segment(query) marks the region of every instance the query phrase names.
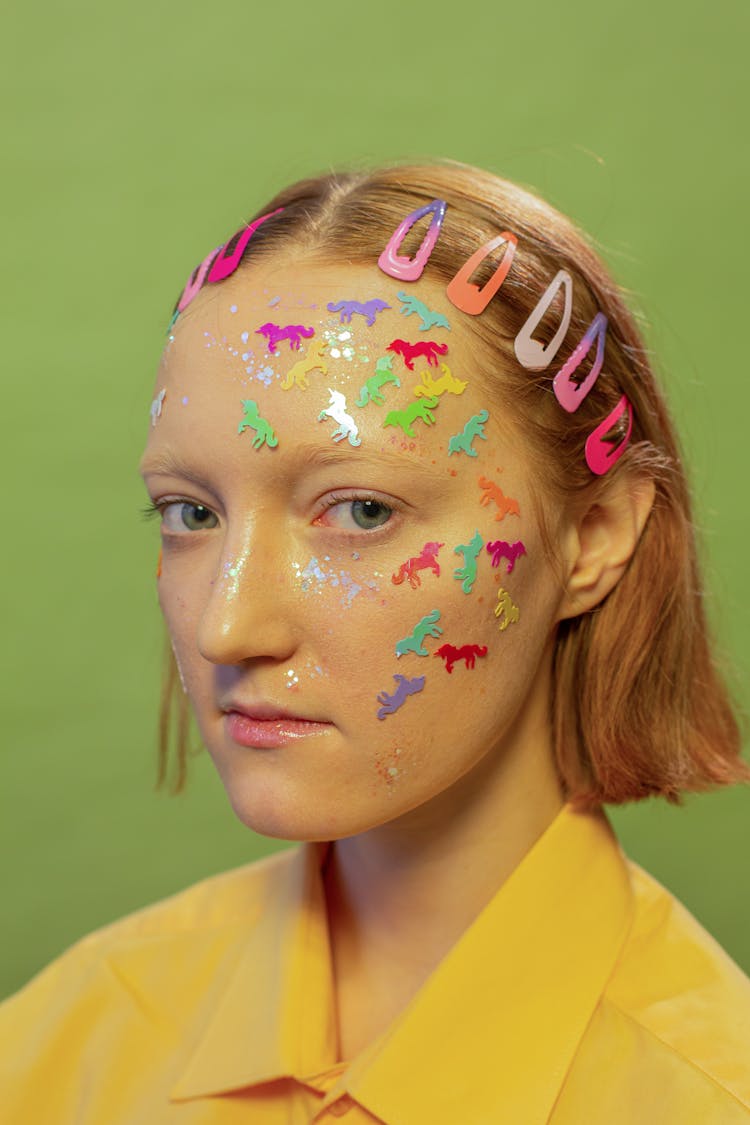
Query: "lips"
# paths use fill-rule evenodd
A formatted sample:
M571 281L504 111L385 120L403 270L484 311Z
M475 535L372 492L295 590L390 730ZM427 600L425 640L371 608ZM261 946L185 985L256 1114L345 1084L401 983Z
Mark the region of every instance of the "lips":
M319 737L331 733L334 725L330 722L296 714L270 703L259 702L255 703L230 702L222 709L226 712L224 721L226 731L231 740L248 748L267 749L279 747L304 739Z

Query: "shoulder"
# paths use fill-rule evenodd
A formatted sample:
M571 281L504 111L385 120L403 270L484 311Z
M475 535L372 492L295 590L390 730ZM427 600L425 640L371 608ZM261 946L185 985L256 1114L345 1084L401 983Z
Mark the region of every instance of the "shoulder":
M722 1092L737 1113L743 1107L750 1119L750 979L680 901L636 863L627 860L635 902L634 921L605 994L604 1007L612 1021L619 1022L619 1033L636 1042L672 1074L680 1074L683 1082L710 1090L716 1098Z
M180 891L100 928L81 939L76 945L82 949L96 948L107 949L134 938L184 933L251 922L263 909L281 874L291 863L297 849L285 848L253 862L206 878Z
M167 1097L173 1045L214 988L229 980L249 934L262 933L267 915L272 913L298 849L287 849L259 861L207 879L87 935L44 968L27 985L0 1005L0 1102L5 1122L50 1121L50 1099L54 1100L56 1122L114 1120L102 1110L81 1109L81 1074L91 1075L90 1097L95 1101L93 1087L110 1108L122 1097L121 1085L133 1080ZM118 1065L100 1066L109 1055Z
M54 1010L82 1000L87 985L94 987L111 958L128 955L133 951L167 951L170 946L183 948L207 946L239 928L246 928L261 916L283 871L289 866L297 849L285 849L250 864L206 878L187 888L104 926L83 937L46 966L18 992L0 1004L0 1044L5 1029L27 1010L31 1013L54 1000Z

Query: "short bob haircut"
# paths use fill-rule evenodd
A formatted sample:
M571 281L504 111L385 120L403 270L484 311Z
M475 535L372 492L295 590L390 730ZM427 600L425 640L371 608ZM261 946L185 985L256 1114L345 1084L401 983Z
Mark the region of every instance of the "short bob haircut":
M680 794L750 780L750 768L741 760L738 724L712 656L703 603L689 493L674 428L633 317L611 277L584 237L567 218L527 191L490 173L450 161L319 176L293 184L264 205L252 219L283 207L283 212L264 221L248 243L240 269L270 259L331 263L374 264L399 223L414 210L440 198L448 203L444 224L423 276L447 284L477 249L506 229L518 235L518 250L503 286L482 315L461 320L484 372L488 394L521 425L541 495L553 503L590 506L618 476L649 477L655 482L655 503L634 555L618 584L594 611L561 622L557 629L550 710L555 761L565 798L581 811L604 803L619 804L657 795L681 805ZM560 268L573 276L573 307L569 330L554 366L565 360L600 309L609 321L603 373L574 415L561 409L552 392L550 371L533 372L521 367L514 354L513 340ZM176 775L171 791L184 789L187 765L188 701L179 690L178 672L169 648L160 719L159 786L167 778L171 722L176 713ZM631 440L623 456L605 476L593 476L584 459L585 437L613 410L624 392L634 409ZM560 322L560 292L534 334L547 344ZM421 223L410 232L399 253L414 253L425 231ZM547 550L554 560L553 545L545 534Z

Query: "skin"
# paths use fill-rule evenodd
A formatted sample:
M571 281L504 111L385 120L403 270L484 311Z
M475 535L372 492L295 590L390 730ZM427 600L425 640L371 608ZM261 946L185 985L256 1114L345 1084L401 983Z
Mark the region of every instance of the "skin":
M523 437L492 403L466 321L447 301L442 288L421 280L412 290L429 308L448 315L453 330L424 334L450 346L445 361L468 386L461 396L443 395L432 426L416 421L413 440L381 424L386 414L411 404L423 361L411 372L393 358L402 386L384 386L385 405L354 406L360 388L393 338L418 340L395 295L404 286L373 267L278 262L243 270L219 285L205 287L175 324L153 390L167 389L161 416L149 432L142 468L149 495L164 511L160 601L200 730L238 817L258 833L291 840L332 841L324 881L337 997L341 1058L349 1058L387 1026L497 890L562 807L563 797L554 767L548 716L553 640L558 621L596 605L623 571L648 512L648 496L630 488L582 513L555 512L550 519L560 556L555 566L544 554L532 497L540 497L525 456ZM308 389L283 391L277 377L268 386L248 375L240 355L266 347L254 330L264 323L315 325L316 339L338 319L325 309L328 301L376 297L391 305L370 328L358 315L346 326L368 364L328 356L329 373L310 372ZM312 735L275 749L240 747L228 734L225 707L235 701L269 703L328 724ZM478 528L484 539L522 539L527 551L509 576L482 552L473 591L467 596L452 572L464 562L453 546L468 543ZM389 576L431 540L440 542L441 577L421 570L421 586L394 585ZM342 392L360 430L361 446L332 442L336 422L316 419L329 404L329 387ZM278 447L252 449L252 432L237 435L242 400L252 398L279 437ZM483 408L491 413L475 458L447 455L448 438ZM430 656L394 655L395 644L437 607L443 635L424 641ZM394 674L426 677L425 689L381 722L376 695L395 690ZM494 506L480 507L479 474L490 477L519 502L521 516L494 522ZM443 642L488 646L471 671L460 661L449 676L434 651ZM501 633L493 612L500 582L520 608L520 620ZM299 352L282 342L266 361L281 379L309 346L305 339ZM388 520L372 531L357 526L352 501L370 497L369 512ZM195 528L196 504L210 513L196 530L187 530L184 514ZM313 558L325 577L300 577Z

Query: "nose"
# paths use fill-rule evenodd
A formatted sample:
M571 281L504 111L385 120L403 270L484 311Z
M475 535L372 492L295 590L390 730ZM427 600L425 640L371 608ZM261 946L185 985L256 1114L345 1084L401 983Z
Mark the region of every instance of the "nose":
M215 664L234 665L253 659L264 658L282 662L293 657L298 643L292 609L284 590L283 570L255 538L253 543L238 544L234 552L228 544L211 587L211 592L199 621L197 643L202 657Z

